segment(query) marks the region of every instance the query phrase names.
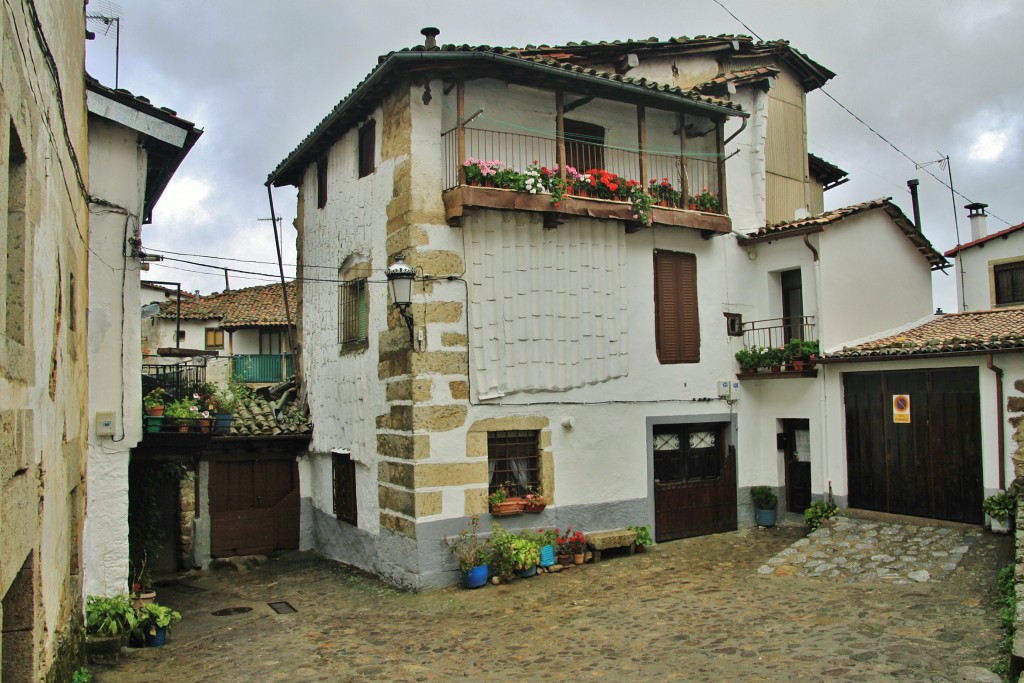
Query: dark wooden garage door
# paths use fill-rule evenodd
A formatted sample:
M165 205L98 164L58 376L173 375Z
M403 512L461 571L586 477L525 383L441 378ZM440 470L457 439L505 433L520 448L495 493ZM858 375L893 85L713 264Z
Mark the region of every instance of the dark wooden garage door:
M725 442L725 430L722 424L675 424L654 426L654 447L655 535L658 542L682 538L736 530L737 526L735 464L730 448Z
M293 459L264 461L252 460L211 462L209 487L211 526L211 556L216 557L267 553L276 550L297 548L299 543L299 492L297 464Z
M980 410L977 367L890 372L850 373L844 375L849 504L853 507L893 513L972 523L982 522L982 502ZM894 398L900 395L909 395L909 423L894 420Z

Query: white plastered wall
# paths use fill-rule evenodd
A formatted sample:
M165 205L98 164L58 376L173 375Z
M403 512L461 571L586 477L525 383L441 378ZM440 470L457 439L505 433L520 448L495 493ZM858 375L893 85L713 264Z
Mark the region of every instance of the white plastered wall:
M1017 231L1003 238L993 239L960 252L956 257L955 270L957 281L957 293L959 310L983 310L997 307L993 290L992 269L994 265L1021 260L1024 256L1024 231Z

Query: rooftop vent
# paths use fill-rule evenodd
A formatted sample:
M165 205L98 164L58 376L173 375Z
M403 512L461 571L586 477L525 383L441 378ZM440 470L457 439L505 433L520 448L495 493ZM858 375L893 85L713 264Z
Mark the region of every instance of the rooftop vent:
M433 27L426 27L421 30L421 34L425 36L425 40L424 44L426 48L435 48L437 45L436 36L440 34L440 29Z

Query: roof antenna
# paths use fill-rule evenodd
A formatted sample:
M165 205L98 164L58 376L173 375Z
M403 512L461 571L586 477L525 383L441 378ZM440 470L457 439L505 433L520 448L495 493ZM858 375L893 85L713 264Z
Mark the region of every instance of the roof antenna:
M440 29L433 27L425 27L420 31L425 37L425 42L424 44L427 49L431 49L437 47L436 36L440 34Z

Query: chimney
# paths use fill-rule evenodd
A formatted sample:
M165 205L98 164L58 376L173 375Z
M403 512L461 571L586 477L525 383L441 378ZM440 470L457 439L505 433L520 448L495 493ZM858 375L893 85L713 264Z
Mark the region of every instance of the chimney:
M967 204L964 208L968 209L971 228L971 242L987 236L987 216L985 209L989 205L982 203L976 203Z
M919 179L911 179L906 182L911 195L914 220L914 224L918 231L921 232L921 224L918 191Z
M440 33L440 29L433 27L426 27L421 30L421 34L425 36L425 42L424 44L427 49L431 49L437 46L436 36Z

